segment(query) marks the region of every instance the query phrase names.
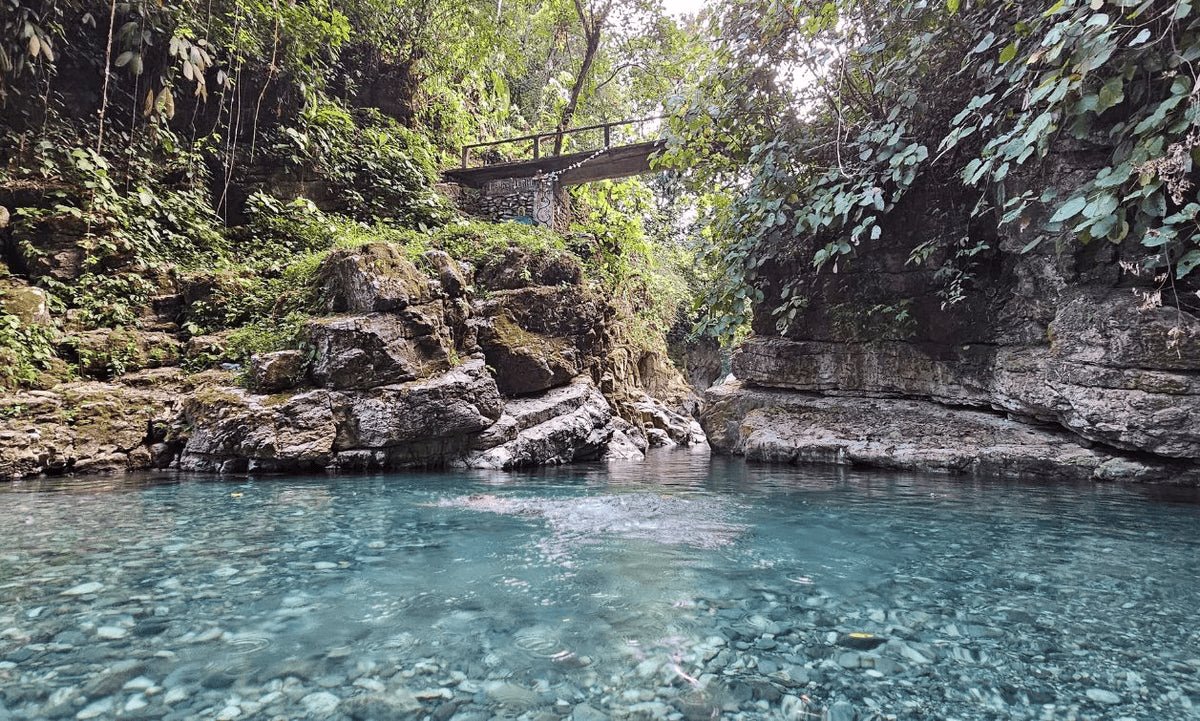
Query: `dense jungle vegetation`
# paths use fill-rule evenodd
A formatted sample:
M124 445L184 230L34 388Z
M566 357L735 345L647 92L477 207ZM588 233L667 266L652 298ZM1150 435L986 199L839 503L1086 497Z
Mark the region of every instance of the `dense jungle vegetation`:
M659 346L688 298L692 272L670 207L679 196L637 180L592 185L575 193L575 224L565 238L519 225L494 226L462 217L434 186L463 143L598 121L653 115L665 96L678 92L704 47L656 1L395 0L219 2L6 0L0 6L0 200L8 271L30 278L50 293L54 323L28 323L6 313L0 328L4 383L47 383L89 367L120 374L126 349L106 349L90 360L71 335L95 329L143 327L150 308L173 288L202 299L190 303L183 332L192 338L233 330L221 350L183 359L196 368L298 343L297 330L316 302L313 272L330 249L382 239L402 244L415 255L427 247L447 248L464 261L478 259L508 243L572 253L637 317L635 336ZM77 263L64 269L60 254L83 248Z
M736 339L753 304L770 303L783 329L806 300L800 288L766 299L757 272L768 260L791 259L811 273L832 273L854 262L862 241L883 236L887 217L918 184L938 184L966 197L979 224L1029 231L1028 253L1045 244L1110 243L1136 247L1127 271L1145 279L1146 302L1192 307L1200 253L1193 165L1199 151L1196 61L1200 58L1200 10L1185 0L904 0L730 0L712 3L698 17L675 17L658 0L212 0L0 0L0 227L8 270L48 290L54 319L26 322L9 312L0 318L0 383L43 383L93 366L120 373L122 350L85 360L71 334L99 328L137 327L168 287L206 289L181 332L194 337L233 331L221 352L185 359L196 368L291 344L314 302L313 271L331 248L385 238L414 250L444 246L467 260L491 252L499 242L570 251L638 317L645 343L659 343L681 315L702 311L696 332ZM564 237L514 225L492 226L462 217L434 185L464 142L661 113L669 143L657 177L592 185L576 191L574 225ZM968 232L924 237L910 249L912 264L937 264L947 305L967 295L987 236ZM1046 181L1058 152L1099 152L1102 168L1061 196ZM84 250L69 274L51 259L69 246ZM319 181L322 198L297 197L296 184Z

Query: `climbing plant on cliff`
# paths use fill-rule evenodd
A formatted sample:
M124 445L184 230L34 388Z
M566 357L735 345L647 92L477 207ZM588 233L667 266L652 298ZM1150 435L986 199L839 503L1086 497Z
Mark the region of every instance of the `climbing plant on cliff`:
M674 99L677 115L668 162L685 169L699 189L722 188L732 201L711 216L714 261L724 271L709 300L717 316L741 313L752 300L771 302L783 329L806 300L793 284L783 286L781 297L765 299L755 289L759 267L777 258L811 264L814 272L836 272L886 231L886 220L918 182L949 183L970 199L972 217L1031 236L1024 253L1048 240L1134 244L1142 248L1128 267L1151 278L1171 303L1188 303L1177 284L1200 266L1200 198L1193 183L1200 139L1196 60L1200 60L1200 7L1166 0L1069 0L1030 2L844 0L840 2L751 0L723 3L712 22L716 59L695 94ZM970 284L971 258L986 247L986 239L935 237L911 248L913 264L940 258L946 303L960 301ZM1047 182L1051 152L1071 149L1103 155L1098 171L1058 195Z

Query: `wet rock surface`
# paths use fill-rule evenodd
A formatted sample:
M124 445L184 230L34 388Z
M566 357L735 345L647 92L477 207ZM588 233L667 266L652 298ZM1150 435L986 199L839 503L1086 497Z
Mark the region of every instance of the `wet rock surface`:
M1137 481L1200 484L1200 472L1193 465L1172 459L1130 456L1100 445L1087 447L1069 433L1049 425L1036 426L987 411L948 407L929 401L880 398L836 397L748 387L739 382L710 389L702 420L713 448L755 460L788 463L816 463L1020 478L1036 477L1051 480Z

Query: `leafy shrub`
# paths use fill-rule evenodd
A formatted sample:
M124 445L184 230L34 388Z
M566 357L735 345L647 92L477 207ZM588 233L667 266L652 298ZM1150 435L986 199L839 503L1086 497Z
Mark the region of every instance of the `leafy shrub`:
M509 248L518 248L536 256L545 254L567 252L567 244L562 236L543 228L512 222L497 223L474 220L457 220L429 235L429 245L443 250L455 258L476 264L501 255Z
M282 350L299 349L303 347L305 323L311 319L309 315L299 312L291 312L281 318L273 319L259 320L235 330L228 336L226 347L226 359L235 362L247 362L252 355Z
M1141 272L1173 289L1200 265L1200 202L1192 169L1199 150L1196 59L1200 57L1200 10L1191 3L1066 0L1056 2L884 1L774 3L768 0L723 3L711 22L719 37L712 68L694 95L675 98L668 163L684 169L697 192L725 191L731 201L714 209L711 258L720 271L708 302L717 314L743 315L750 303L764 301L756 287L763 263L782 260L818 272L837 272L887 232L884 221L919 184L955 193L979 227L1000 227L1026 239L1026 254L1042 243L1125 243ZM912 247L912 264L938 263L947 305L965 298L977 256L989 247L989 239L942 233ZM1052 182L1056 154L1096 152L1100 168L1057 189ZM775 313L782 331L804 304L805 283L785 283ZM781 69L794 72L807 82L780 83Z
M310 170L331 183L338 198L345 203L346 213L361 221L386 221L392 224L422 230L435 228L450 219L451 211L446 200L431 188L438 178L435 150L423 137L373 110L362 110L354 117L343 107L330 101L313 101L302 111L298 127L280 129L272 151L297 170Z
M33 384L43 372L49 369L55 356L53 347L57 334L53 327L35 324L25 324L16 316L0 313L0 387L13 387Z

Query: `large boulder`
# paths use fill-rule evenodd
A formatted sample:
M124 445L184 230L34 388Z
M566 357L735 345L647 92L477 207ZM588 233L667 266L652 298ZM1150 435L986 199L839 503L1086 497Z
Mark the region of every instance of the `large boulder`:
M432 439L451 439L462 440L491 426L501 416L502 402L499 393L481 358L473 358L436 377L425 380L375 388L365 392L334 394L331 398L338 428L336 447L341 452L362 449L387 449Z
M478 327L478 340L486 355L490 366L494 369L501 391L507 396L517 396L540 392L567 383L583 369L582 360L574 346L564 339L524 330L507 311L500 311Z
M402 310L410 306L428 303L437 295L426 277L409 261L401 247L390 243L376 242L353 248L334 251L322 263L318 271L318 280L323 289L326 310L335 313L370 313Z
M257 390L267 392L276 392L294 388L302 383L306 375L308 360L304 352L297 350L283 350L253 355L250 362L250 385Z
M591 295L580 286L544 286L497 292L478 306L475 324L480 345L496 375L502 394L513 396L537 393L566 383L599 362L604 354L604 330L611 307Z
M502 252L484 260L476 270L475 281L478 286L491 291L510 290L538 286L582 285L583 269L574 257L564 252L546 251L533 251L518 247L509 247Z
M39 324L48 324L51 320L49 309L49 296L45 290L31 286L15 279L0 278L0 313L16 316L24 325Z
M307 337L314 350L311 375L316 385L336 389L360 389L406 382L429 376L449 368L453 344L445 324L441 304L435 303L426 306L412 307L401 313L330 317L312 321L307 328Z
M273 472L315 470L324 468L332 461L336 431L329 391L311 390L283 396L260 396L238 388L210 387L200 389L185 401L182 420L190 428L180 461L181 470L217 472L269 471Z

